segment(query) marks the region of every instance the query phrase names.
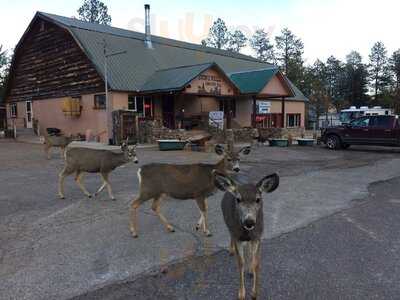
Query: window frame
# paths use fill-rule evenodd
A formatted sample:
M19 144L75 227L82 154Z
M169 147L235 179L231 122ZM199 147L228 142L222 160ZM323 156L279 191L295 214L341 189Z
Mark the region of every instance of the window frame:
M103 110L107 109L107 103L106 94L104 93L102 94L95 94L94 97L94 104L93 109L98 110ZM100 97L103 96L104 98L104 105L98 105L98 100L97 102L98 97Z
M286 127L289 128L300 128L301 126L301 113L289 113L287 114L286 115ZM290 125L290 118L293 117L293 126Z
M132 95L128 95L128 110L130 111L137 112L137 100L138 102L137 96ZM134 105L134 109L129 108L130 100L131 99L133 98L134 102L133 100Z
M18 116L18 110L17 103L11 103L9 107L10 117L11 118L16 119Z

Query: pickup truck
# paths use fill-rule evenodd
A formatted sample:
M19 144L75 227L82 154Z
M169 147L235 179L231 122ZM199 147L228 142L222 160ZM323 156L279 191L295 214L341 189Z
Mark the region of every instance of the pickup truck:
M346 149L351 145L366 145L389 146L400 146L400 122L398 116L378 115L380 116L365 116L353 120L348 124L322 129L321 136L321 141L326 144L329 149Z

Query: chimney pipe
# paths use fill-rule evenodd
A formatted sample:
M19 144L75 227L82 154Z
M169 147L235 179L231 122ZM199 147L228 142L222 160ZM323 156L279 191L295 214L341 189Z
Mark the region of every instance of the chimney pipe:
M152 45L151 37L150 24L150 6L149 4L145 4L144 6L145 10L145 46L150 49L153 48Z

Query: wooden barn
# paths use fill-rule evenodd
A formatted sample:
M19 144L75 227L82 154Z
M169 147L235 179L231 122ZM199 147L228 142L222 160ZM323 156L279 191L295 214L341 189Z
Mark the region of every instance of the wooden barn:
M183 119L188 125L208 118L210 112L224 111L232 127L247 127L254 126L303 128L304 124L306 98L276 66L264 63L245 55L151 35L148 25L145 34L108 26L84 22L76 19L37 12L16 48L6 92L7 119L10 127L31 128L36 125L40 128L58 127L68 134L85 133L88 129L102 141L107 141L111 134L108 117L114 110L133 110L140 118L156 120L165 127L177 128ZM107 91L106 97L105 81L107 77Z

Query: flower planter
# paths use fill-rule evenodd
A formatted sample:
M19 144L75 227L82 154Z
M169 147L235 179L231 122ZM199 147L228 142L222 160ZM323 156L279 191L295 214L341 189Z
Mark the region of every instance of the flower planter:
M299 147L300 146L313 146L314 144L314 139L309 139L304 138L300 139L297 139Z
M160 151L168 151L179 150L183 150L185 146L187 143L187 141L175 140L158 140L159 148Z
M269 146L282 147L287 147L289 146L289 142L288 139L270 139L269 143L271 145Z

